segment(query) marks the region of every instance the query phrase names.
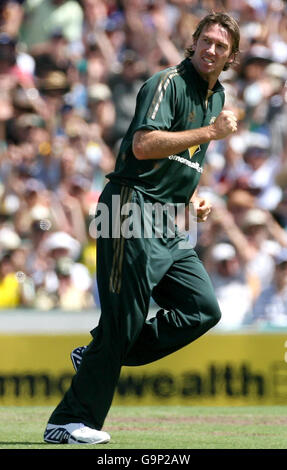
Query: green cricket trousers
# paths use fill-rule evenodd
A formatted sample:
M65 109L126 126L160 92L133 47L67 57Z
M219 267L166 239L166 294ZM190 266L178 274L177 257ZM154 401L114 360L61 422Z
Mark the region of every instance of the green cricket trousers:
M91 333L93 338L85 352L79 369L63 398L50 417L49 422L53 424L65 424L73 422L81 422L90 427L100 430L109 411L120 374L122 366L135 366L150 363L176 351L195 340L211 328L219 321L221 314L209 276L195 252L184 238L177 233L173 237L167 236L167 223L163 224L156 236L150 236L149 228L155 224L153 215L144 209L148 201L142 193L134 189L109 182L101 195L98 213L102 212L103 216L101 223L99 217L97 248L97 278L101 307L101 314L99 324ZM129 229L131 219L129 210L131 206L137 214L131 226L147 223L146 236L129 236L137 233ZM147 320L151 296L160 308L156 316Z

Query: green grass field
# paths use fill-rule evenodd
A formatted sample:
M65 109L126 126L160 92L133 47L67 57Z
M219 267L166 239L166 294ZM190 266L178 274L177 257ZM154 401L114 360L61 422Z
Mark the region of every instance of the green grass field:
M237 407L161 407L112 407L103 429L110 433L112 438L109 444L96 446L104 450L113 449L287 449L287 406ZM8 407L0 407L0 449L27 449L94 448L95 446L57 445L45 444L42 439L44 427L53 408L48 407Z

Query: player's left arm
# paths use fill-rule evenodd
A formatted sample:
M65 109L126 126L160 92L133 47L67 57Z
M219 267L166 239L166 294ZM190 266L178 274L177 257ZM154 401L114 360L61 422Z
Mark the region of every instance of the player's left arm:
M207 219L210 213L212 208L212 204L209 200L198 195L198 189L196 189L196 190L191 198L190 202L191 202L193 206L193 209L196 213L198 223L199 222L205 222Z

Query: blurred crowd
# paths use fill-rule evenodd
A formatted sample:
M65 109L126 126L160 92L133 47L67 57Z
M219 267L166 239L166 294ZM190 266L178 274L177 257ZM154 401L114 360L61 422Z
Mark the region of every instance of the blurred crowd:
M106 182L105 175L113 169L119 145L133 115L137 93L145 79L158 70L178 63L183 59L185 48L190 45L195 27L201 17L212 10L230 12L238 21L242 31L240 63L220 76L226 92L226 106L238 115L239 131L224 141L211 142L199 191L213 203L213 211L208 221L198 226L196 250L210 273L223 314L218 328L236 329L245 325L259 328L287 327L287 5L281 0L63 0L1 0L0 5L0 309L21 308L80 310L99 307L96 279L96 241L88 231L99 195Z

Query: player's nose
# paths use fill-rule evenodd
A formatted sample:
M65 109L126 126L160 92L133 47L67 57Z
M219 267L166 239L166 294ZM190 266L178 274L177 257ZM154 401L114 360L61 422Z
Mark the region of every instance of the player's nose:
M209 44L206 50L206 52L210 54L211 55L215 55L216 49L215 50L215 45L216 44L212 43L210 44Z

